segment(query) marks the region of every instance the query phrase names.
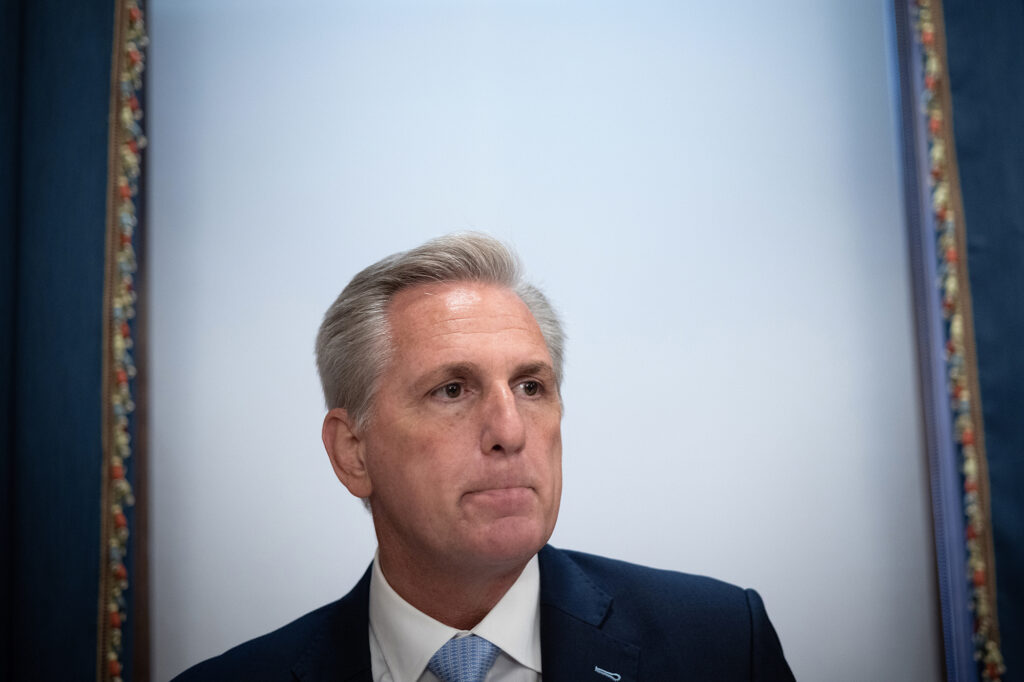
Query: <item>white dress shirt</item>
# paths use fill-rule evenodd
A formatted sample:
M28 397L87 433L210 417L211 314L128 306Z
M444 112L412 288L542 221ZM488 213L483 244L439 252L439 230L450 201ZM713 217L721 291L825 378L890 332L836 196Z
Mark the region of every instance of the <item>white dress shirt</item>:
M539 603L540 589L538 561L536 555L530 560L517 580L480 623L467 632L447 626L415 608L394 591L385 578L379 566L379 558L375 555L371 575L369 601L369 640L373 682L437 682L438 678L426 668L431 656L446 642L454 636L478 635L493 643L501 650L486 678L486 682L539 682L541 678L540 617Z

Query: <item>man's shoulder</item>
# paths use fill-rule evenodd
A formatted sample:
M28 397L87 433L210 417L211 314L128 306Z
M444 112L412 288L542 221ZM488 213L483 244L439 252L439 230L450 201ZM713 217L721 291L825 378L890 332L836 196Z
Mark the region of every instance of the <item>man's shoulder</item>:
M236 646L220 655L197 664L175 678L175 682L202 682L208 680L272 680L293 679L293 673L315 672L324 668L357 672L369 668L367 623L369 570L352 590L343 598L314 610L271 632Z
M634 631L644 638L652 631L675 632L681 636L688 636L694 632L715 632L722 636L741 638L748 636L752 616L763 612L763 604L755 591L709 577L670 570L658 569L582 552L545 547L541 553L542 603L575 613L580 603L599 604L602 599L614 605L605 625L613 630Z
M291 676L290 672L318 631L323 628L331 613L338 606L338 602L333 602L308 613L273 631L238 645L217 656L204 661L190 668L176 678L175 682L197 682L203 680L244 679L250 680L271 679L287 679Z
M753 589L745 589L713 578L676 571L657 569L586 553L545 547L540 554L541 572L542 637L548 638L550 649L560 650L570 645L562 632L578 633L587 630L579 624L584 623L603 634L587 654L597 658L615 647L610 642L619 642L619 651L643 651L636 677L644 679L736 679L793 680L779 642L758 594ZM639 655L622 656L618 663L624 668ZM550 631L544 633L545 621Z
M748 596L751 591L715 578L672 570L659 569L580 551L558 549L549 546L542 550L541 557L542 563L545 556L567 559L600 588L612 598L623 597L632 602L648 600L660 607L685 606L690 609L709 607L717 609L731 605L746 612Z

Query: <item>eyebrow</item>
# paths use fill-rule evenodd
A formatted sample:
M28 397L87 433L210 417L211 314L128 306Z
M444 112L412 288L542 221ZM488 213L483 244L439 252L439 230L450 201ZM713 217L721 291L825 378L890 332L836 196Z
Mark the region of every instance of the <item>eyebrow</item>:
M417 394L427 390L433 388L435 384L446 378L458 376L468 376L476 374L478 370L476 364L465 362L457 362L444 364L433 368L415 377L410 385Z
M417 379L414 384L418 390L425 390L446 377L460 376L464 377L479 374L479 365L469 362L456 362L442 365L429 371ZM523 363L515 368L511 376L514 378L526 375L536 375L544 379L553 381L554 377L553 367L549 363L542 361Z
M547 362L538 361L525 364L518 367L514 373L515 376L528 375L541 375L546 379L554 379L554 368Z

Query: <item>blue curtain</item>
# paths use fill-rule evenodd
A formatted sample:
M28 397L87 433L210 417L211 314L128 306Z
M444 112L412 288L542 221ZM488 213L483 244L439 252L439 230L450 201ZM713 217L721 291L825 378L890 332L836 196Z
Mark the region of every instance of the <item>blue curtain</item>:
M948 67L967 242L967 257L974 312L974 324L989 476L991 520L996 569L997 607L1007 682L1024 679L1024 443L1024 3L944 0Z
M112 57L118 4L113 0L4 0L0 18L0 309L0 443L4 454L2 475L3 497L3 623L0 677L13 680L76 680L113 676L102 655L99 598L106 548L101 546L105 510L102 495L106 478L103 442L105 285L108 262L108 208ZM134 641L131 627L124 627L120 665L124 679L132 679ZM135 615L131 589L125 594L126 614ZM131 552L125 565L134 572Z
M915 291L947 680L1024 680L1024 495L1024 355L1019 351L1024 333L1024 104L1024 4L1017 2L978 3L967 0L897 0L895 4L899 58L906 202Z

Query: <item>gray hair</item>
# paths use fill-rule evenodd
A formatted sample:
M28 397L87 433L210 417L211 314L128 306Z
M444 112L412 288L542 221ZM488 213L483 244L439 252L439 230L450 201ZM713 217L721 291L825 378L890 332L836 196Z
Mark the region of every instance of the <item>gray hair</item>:
M359 428L364 428L370 419L377 380L384 370L391 355L388 306L399 291L419 284L467 281L494 284L511 290L525 303L538 324L552 359L557 387L560 391L563 374L563 353L565 336L557 313L542 292L522 279L519 259L514 252L500 241L480 233L471 232L448 235L433 239L414 249L389 256L366 268L354 277L327 311L318 333L315 348L317 365L328 409L345 408Z

